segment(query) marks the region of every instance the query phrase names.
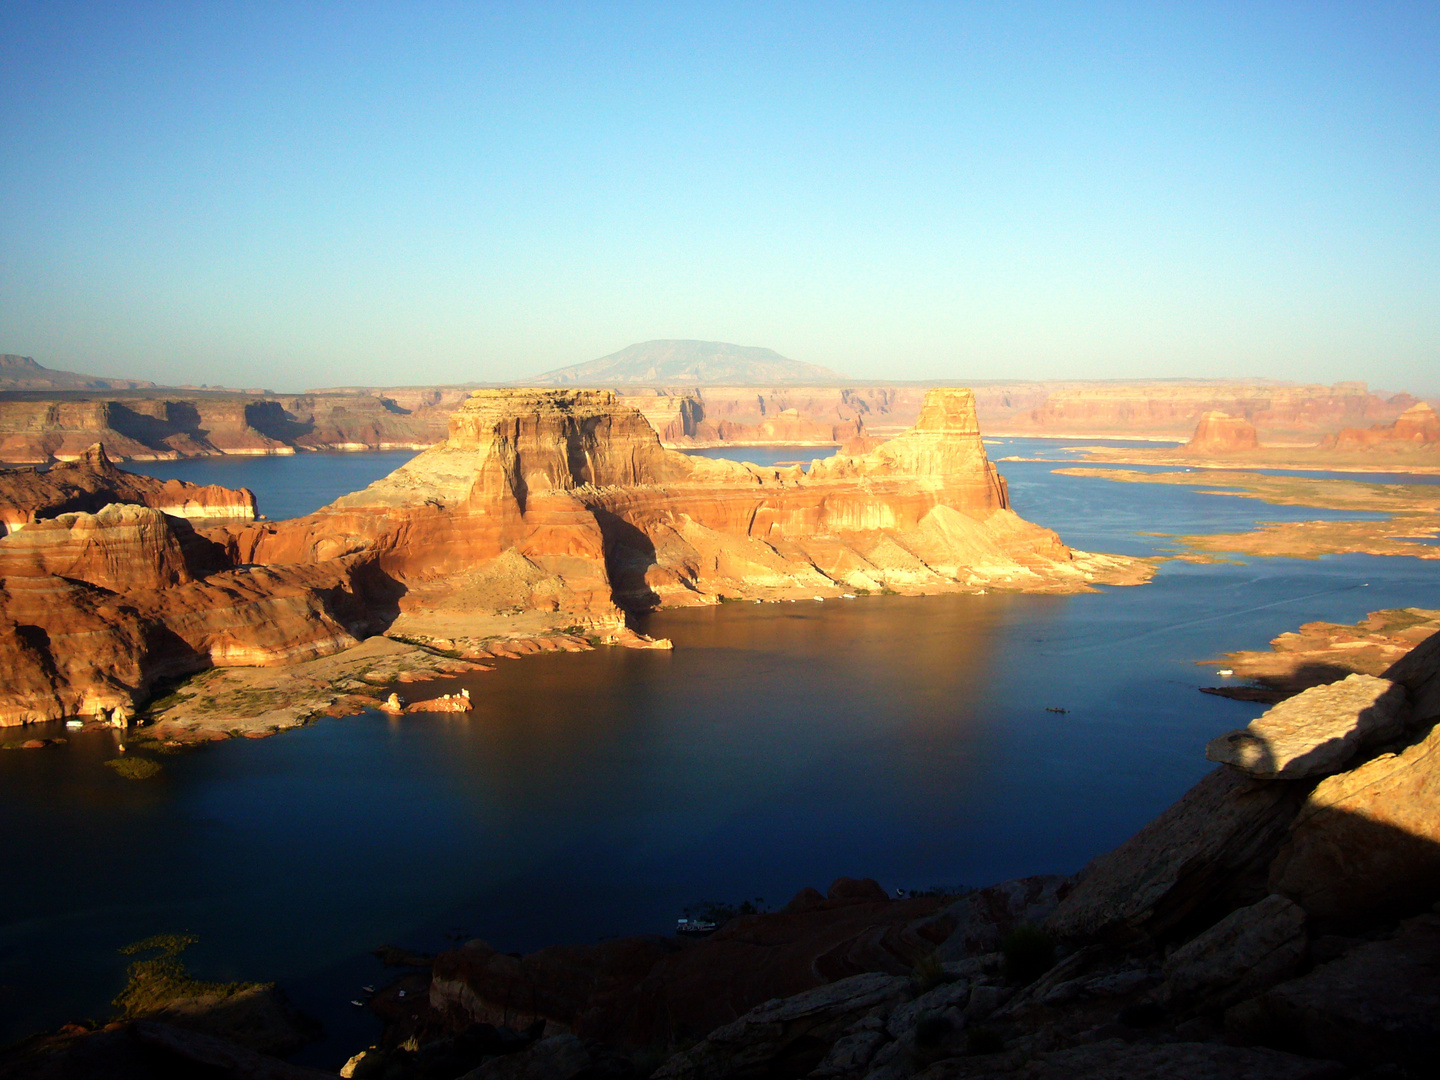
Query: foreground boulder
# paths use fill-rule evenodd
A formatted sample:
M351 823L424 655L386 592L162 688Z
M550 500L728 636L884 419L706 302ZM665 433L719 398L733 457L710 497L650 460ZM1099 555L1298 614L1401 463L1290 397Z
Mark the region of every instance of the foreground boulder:
M1307 798L1269 872L1270 887L1300 903L1312 916L1343 929L1377 918L1414 914L1440 897L1440 727L1435 727L1420 741L1395 753L1383 753L1347 772L1323 780Z
M882 1023L910 989L909 978L874 973L854 976L757 1007L731 1023L717 1029L690 1050L675 1056L653 1075L656 1080L718 1080L776 1076L803 1076L820 1063L827 1050L845 1034L855 1035L866 1029L851 1030L868 1019Z
M1166 980L1162 992L1169 1001L1204 1007L1222 1007L1243 1000L1293 974L1305 958L1307 943L1305 910L1282 896L1272 895L1257 903L1233 912L1177 950L1165 962L1163 969Z
M1361 753L1402 734L1408 717L1405 688L1390 680L1354 673L1339 682L1312 688L1275 706L1242 730L1216 738L1206 748L1206 758L1232 766L1251 776L1263 779L1302 779L1327 776L1345 767Z

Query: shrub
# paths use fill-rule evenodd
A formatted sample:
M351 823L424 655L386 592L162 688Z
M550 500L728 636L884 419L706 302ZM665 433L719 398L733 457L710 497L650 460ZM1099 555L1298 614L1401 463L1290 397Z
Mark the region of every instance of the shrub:
M1004 957L1003 973L1007 980L1020 985L1028 984L1041 976L1053 966L1055 961L1055 943L1049 934L1041 928L1030 924L1021 924L1013 929L1002 941L1001 950Z
M162 768L160 764L148 758L133 755L126 757L122 757L110 759L104 762L105 766L114 770L118 775L131 780L143 780L154 776L161 772Z

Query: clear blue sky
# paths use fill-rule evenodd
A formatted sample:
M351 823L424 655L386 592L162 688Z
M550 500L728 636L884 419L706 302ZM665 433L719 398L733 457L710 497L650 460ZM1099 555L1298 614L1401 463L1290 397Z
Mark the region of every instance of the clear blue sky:
M863 378L1273 376L1435 391L1440 382L1440 4L1416 4L568 5L293 3L44 3L0 7L0 347L60 368L145 378L276 387L511 379L665 336L759 344Z

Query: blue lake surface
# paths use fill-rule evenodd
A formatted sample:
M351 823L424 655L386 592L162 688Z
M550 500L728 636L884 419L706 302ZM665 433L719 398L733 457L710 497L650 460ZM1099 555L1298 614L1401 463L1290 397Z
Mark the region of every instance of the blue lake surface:
M981 885L1022 874L1071 871L1132 833L1205 773L1204 742L1258 715L1262 708L1196 692L1221 680L1203 660L1266 642L1310 619L1353 621L1384 606L1440 607L1440 563L1346 555L1312 560L1243 559L1213 566L1167 561L1151 584L1068 597L985 595L724 606L654 614L645 628L675 641L673 653L612 649L526 658L433 687L472 689L474 713L390 718L371 711L262 740L236 740L164 759L164 773L149 782L127 782L103 767L115 736L91 731L47 750L0 753L0 809L11 826L0 873L12 886L0 894L0 997L7 1039L78 1016L102 1016L124 980L120 946L157 932L192 931L201 941L186 956L199 978L277 979L329 1032L298 1059L334 1068L373 1034L367 1015L347 1004L360 985L384 976L365 951L386 941L429 950L475 935L506 951L668 929L689 902L764 897L771 906L841 875L873 876L889 887ZM1139 534L1236 531L1257 521L1349 517L1172 487L1055 476L1052 463L1004 462L1016 510L1081 548L1147 554L1167 551L1169 540ZM186 478L251 487L273 507L286 489L298 514L335 497L312 470L316 461L343 463L358 487L393 467L378 454L167 463L199 469Z
M257 494L258 513L274 521L307 515L342 495L354 492L395 470L417 455L414 450L360 453L324 452L259 457L229 456L170 461L126 462L124 469L160 479L175 479L201 484L216 484L232 488L249 488Z

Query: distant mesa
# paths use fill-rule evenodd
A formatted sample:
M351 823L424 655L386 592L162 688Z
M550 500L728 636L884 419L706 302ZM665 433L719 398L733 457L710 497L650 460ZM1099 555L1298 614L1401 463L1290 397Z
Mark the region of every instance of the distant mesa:
M111 379L46 368L36 362L33 358L10 354L0 354L0 390L76 390L145 389L157 387L154 382L128 379Z
M1369 429L1347 428L1322 440L1322 447L1329 449L1364 448L1381 444L1404 444L1433 445L1440 442L1440 417L1429 403L1422 401L1409 406L1392 423L1372 425Z
M1211 410L1202 414L1192 436L1185 448L1194 453L1211 454L1253 450L1259 447L1256 427L1243 417L1232 416L1222 411Z
M830 369L786 358L771 349L697 340L661 339L637 344L599 359L550 371L527 381L534 385L607 387L625 385L732 385L755 386L798 384L811 385L844 382L846 377Z

